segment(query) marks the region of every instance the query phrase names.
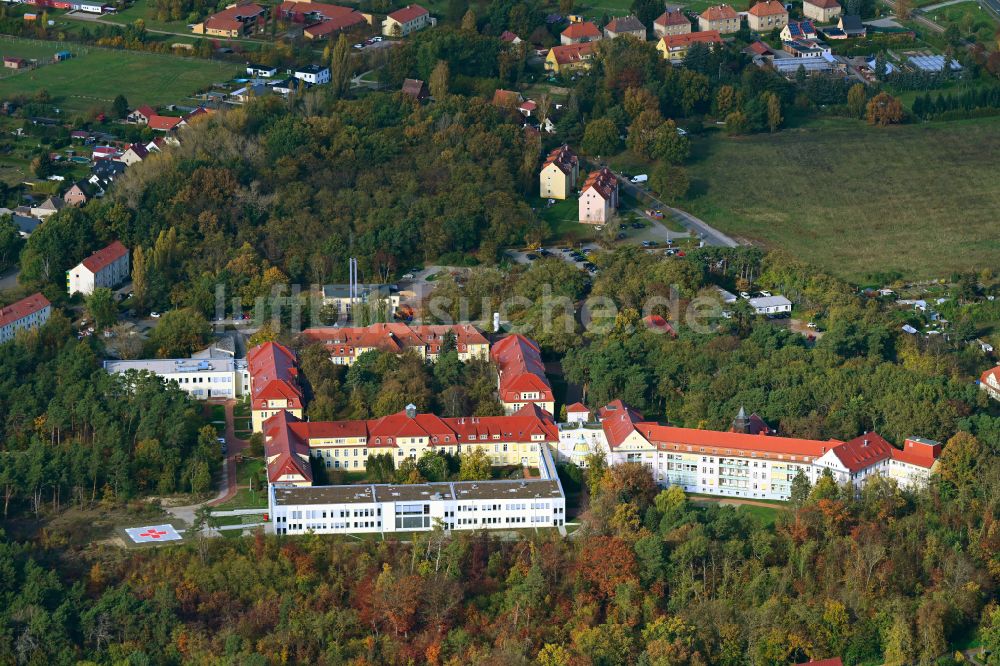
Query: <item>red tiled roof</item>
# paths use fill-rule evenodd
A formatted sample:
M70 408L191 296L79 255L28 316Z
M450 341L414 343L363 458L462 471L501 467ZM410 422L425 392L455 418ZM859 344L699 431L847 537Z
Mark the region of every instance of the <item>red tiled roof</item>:
M148 105L143 105L134 110L147 118L148 118L156 114L154 109Z
M275 342L267 342L250 350L247 355L248 367L251 377L252 409L267 409L267 400L288 400L287 409L302 409L302 395L297 379L296 357L289 349Z
M154 115L148 117L148 125L151 129L165 131L170 131L177 127L185 119L178 117L172 117L166 116Z
M304 32L314 38L328 35L362 23L366 23L365 18L358 12L351 14L347 14L312 25L304 29Z
M388 17L400 23L406 23L414 20L429 13L429 11L418 5L412 4L404 8L398 10L389 14Z
M532 435L542 435L545 442L558 442L558 428L550 414L534 405L525 405L511 416L441 418L432 414L417 413L412 416L403 411L380 418L361 421L303 422L284 412L264 422L264 431L268 438L274 437L279 429L287 432L278 442L276 448L283 452L296 444L308 447L308 440L356 437L365 438L365 446L375 448L398 448L407 445L399 443L399 438L428 438L428 446L453 446L471 442L528 442ZM344 444L337 446L351 447L359 444Z
M755 41L747 48L752 52L758 55L763 55L774 54L770 47L766 44L760 41Z
M840 8L840 4L835 0L804 0L804 2L823 9L827 9Z
M572 23L560 34L570 39L598 38L602 35L596 25L588 21L576 23Z
M1000 365L995 367L984 371L980 378L980 383L987 385L992 386L990 380L991 378L1000 385Z
M123 244L118 241L114 241L113 243L95 252L80 263L92 273L97 273L128 253L128 249Z
M506 29L500 36L501 41L511 43L520 38L514 33Z
M273 483L280 481L282 476L288 475L301 478L311 483L313 479L308 445L292 427L300 423L297 418L285 411L281 411L263 422L268 480Z
M492 101L493 106L517 106L521 101L521 96L519 92L502 89L497 89L494 94Z
M602 198L606 200L612 197L617 187L617 180L613 173L605 167L597 171L591 172L585 182L581 190L581 194L592 188L600 194Z
M661 448L668 448L672 445L703 448L715 455L738 455L742 452L747 453L792 455L807 458L817 458L841 444L838 440L823 441L773 436L762 434L757 435L666 426L655 423L640 422L634 426L643 437Z
M895 448L877 433L872 432L860 436L837 446L833 449L836 456L840 461L851 473L855 472L892 457L892 453Z
M585 413L589 414L590 410L586 406L579 402L576 402L568 406L566 410L568 414L579 413Z
M228 8L209 17L204 22L205 29L236 30L242 29L244 21L255 18L265 11L262 7L253 3L249 3Z
M670 324L660 315L652 314L654 315L649 315L643 319L643 322L648 329L659 331L669 334L673 337L677 337L676 333Z
M0 308L0 327L5 326L32 314L38 312L51 305L47 298L39 292L4 307Z
M315 14L327 19L357 13L354 8L321 3L305 2L297 2L293 0L287 0L278 6L278 11L281 16Z
M562 65L569 64L585 60L593 53L593 42L585 42L576 44L560 45L552 47L550 51L553 53L558 64Z
M840 657L836 657L832 658L815 661L811 661L807 663L817 666L842 666L842 661Z
M332 356L346 358L356 356L356 349L374 349L394 353L401 353L409 349L423 348L427 354L438 354L446 332L454 332L457 348L460 353L467 352L470 344L485 345L489 343L479 330L470 325L429 325L412 327L401 323L384 323L363 327L334 327L310 328L303 331L302 335L309 340L323 343Z
M548 156L542 167L543 170L551 164L555 164L559 169L568 175L571 174L574 168L578 162L578 158L568 145L564 145L553 150Z
M758 17L762 16L781 15L787 14L787 11L782 3L777 0L768 0L757 2L754 6L750 8L748 13Z
M678 10L668 10L654 20L654 23L662 26L681 25L690 25L690 21L679 8Z
M719 31L712 30L675 35L665 35L661 39L666 49L689 45L693 43L722 43L722 39Z
M499 374L499 390L501 401L508 403L522 402L521 394L525 392L539 392L539 397L531 402L552 402L554 399L551 387L545 375L539 348L535 342L519 334L511 334L492 346L491 359L498 368Z
M536 109L538 104L531 100L527 100L520 104L518 108L522 110L528 111L532 111Z
M723 4L716 6L710 7L703 12L700 16L710 21L737 19L739 14L728 5Z

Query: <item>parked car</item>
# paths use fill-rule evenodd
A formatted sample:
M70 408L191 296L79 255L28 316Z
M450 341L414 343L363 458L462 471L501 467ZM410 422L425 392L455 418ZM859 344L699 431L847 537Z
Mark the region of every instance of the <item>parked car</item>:
M742 291L740 292L739 293L740 297L744 299L748 299L750 298L750 294L748 292Z
M771 297L772 293L768 291L763 291L763 290L758 293L762 297Z
M537 254L531 253L529 253L525 255L528 260L530 261L534 261L538 259L539 258Z
M644 225L640 222L632 222L630 226L634 229L640 229L644 228Z
M153 311L151 312L150 313L150 317L156 319L160 318L160 313Z
M406 280L410 280L414 279L414 274L410 273L406 273L401 276L401 278Z
M814 322L808 322L807 324L807 328L811 329L815 329L817 328L817 324Z
M364 44L360 43L357 43L353 45L353 48L358 49L362 49L364 48Z

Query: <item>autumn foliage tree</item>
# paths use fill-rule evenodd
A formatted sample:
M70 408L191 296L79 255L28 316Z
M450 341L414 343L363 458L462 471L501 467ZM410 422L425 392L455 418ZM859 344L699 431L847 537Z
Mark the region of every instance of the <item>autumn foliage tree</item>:
M903 121L903 111L902 106L899 100L885 92L881 92L868 101L866 108L866 117L868 124L883 127L892 124L897 124Z

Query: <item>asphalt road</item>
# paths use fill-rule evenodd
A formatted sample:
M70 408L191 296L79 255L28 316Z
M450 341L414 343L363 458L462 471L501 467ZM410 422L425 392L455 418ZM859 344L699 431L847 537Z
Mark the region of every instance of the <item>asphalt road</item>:
M668 211L673 214L675 219L689 230L692 236L699 238L709 245L724 247L737 247L741 244L698 218L682 210L671 207L661 201L649 191L616 174L620 184L620 188L641 202L647 202L653 207L658 207L664 211Z

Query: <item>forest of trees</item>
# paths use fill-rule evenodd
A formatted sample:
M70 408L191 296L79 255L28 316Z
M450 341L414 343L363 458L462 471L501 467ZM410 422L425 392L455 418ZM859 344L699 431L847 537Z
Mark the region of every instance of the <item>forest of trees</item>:
M0 482L4 517L30 513L34 515L72 505L89 506L99 501L114 504L142 495L209 491L221 460L214 427L204 430L200 410L179 387L166 388L160 379L147 373L109 374L103 370L93 341L78 342L67 319L57 311L42 328L3 345L0 357Z

